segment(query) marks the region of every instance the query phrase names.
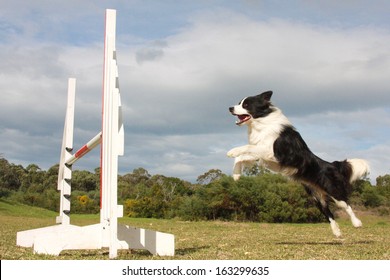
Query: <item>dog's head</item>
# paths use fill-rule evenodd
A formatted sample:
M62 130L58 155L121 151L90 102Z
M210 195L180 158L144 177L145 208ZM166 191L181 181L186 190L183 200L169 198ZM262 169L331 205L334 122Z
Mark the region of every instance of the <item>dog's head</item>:
M272 91L268 91L260 94L256 96L247 97L241 100L238 105L229 108L229 111L234 115L238 117L236 124L239 125L248 124L254 119L265 117L273 112L272 105L270 101L272 95Z

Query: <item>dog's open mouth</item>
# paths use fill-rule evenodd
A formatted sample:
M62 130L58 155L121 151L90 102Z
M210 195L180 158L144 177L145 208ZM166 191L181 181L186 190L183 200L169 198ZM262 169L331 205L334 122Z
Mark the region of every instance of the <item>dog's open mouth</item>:
M245 115L235 115L239 118L238 119L236 122L237 125L239 125L247 121L252 117L249 115L243 114Z

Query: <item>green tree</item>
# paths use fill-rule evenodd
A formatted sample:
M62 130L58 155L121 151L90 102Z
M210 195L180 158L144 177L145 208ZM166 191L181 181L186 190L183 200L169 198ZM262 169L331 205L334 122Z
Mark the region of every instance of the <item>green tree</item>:
M244 169L243 173L247 176L260 176L264 174L269 174L270 172L270 171L260 164L258 163L255 164L249 167L247 165Z
M0 158L0 187L9 191L19 191L22 185L22 182L26 174L26 170L22 167L24 166L18 165L10 164L6 159Z
M378 189L378 192L383 198L384 205L389 206L390 206L390 176L389 174L385 174L387 175L377 177L376 181L376 185Z
M365 206L370 207L377 207L381 205L384 200L384 197L379 194L378 188L370 186L365 186L362 193L362 199Z
M82 171L78 170L74 170L72 173L72 179L71 184L72 190L75 190L87 192L95 190L99 188L99 184L100 178L97 177L96 174L84 170Z
M218 169L210 169L210 170L203 174L199 176L198 175L197 182L199 184L203 184L201 185L209 184L221 178L223 175L222 171Z

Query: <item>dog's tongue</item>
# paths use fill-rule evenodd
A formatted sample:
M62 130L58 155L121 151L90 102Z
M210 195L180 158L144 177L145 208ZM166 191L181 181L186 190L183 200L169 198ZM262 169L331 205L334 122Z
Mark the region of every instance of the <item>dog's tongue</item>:
M249 115L237 115L237 116L239 120L237 121L236 122L237 126L238 125L248 120L250 117Z

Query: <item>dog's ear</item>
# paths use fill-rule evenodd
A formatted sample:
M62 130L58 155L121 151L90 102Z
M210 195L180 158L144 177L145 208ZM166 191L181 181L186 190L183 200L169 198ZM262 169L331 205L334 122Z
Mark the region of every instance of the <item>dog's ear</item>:
M271 97L273 93L272 91L267 91L265 92L264 92L259 95L258 96L263 99L269 102L270 102L271 98Z

